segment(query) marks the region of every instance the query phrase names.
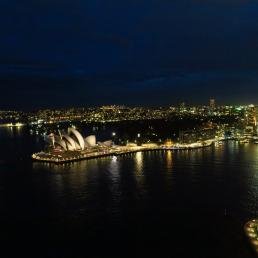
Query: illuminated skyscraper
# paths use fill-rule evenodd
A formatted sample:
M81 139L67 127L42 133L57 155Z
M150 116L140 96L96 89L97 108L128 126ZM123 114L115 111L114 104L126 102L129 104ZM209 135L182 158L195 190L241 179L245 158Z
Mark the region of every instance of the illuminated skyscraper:
M211 97L210 101L209 105L210 103L210 108L213 109L215 109L216 103L214 98L212 98Z

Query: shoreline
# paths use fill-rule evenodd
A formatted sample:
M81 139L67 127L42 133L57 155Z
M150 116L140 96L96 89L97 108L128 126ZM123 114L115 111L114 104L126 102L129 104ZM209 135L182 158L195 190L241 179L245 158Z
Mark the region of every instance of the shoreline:
M249 221L244 225L244 230L249 242L251 245L251 246L256 253L257 255L258 253L258 219L254 219Z
M128 154L140 152L155 151L173 151L188 150L192 150L204 148L209 147L213 145L215 141L210 140L200 144L196 144L185 146L187 145L167 146L144 147L139 146L137 147L118 147L115 149L101 151L97 151L88 153L71 153L72 155L67 157L60 155L64 153L52 155L54 154L43 152L35 153L31 156L34 161L50 163L60 164L79 161L99 158L111 156L120 156Z

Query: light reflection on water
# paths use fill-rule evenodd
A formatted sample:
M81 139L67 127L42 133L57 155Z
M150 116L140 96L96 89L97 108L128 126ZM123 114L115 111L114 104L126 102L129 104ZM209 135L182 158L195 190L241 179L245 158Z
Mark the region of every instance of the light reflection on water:
M143 174L143 153L141 152L137 152L135 155L135 174L138 176L142 176Z
M88 230L91 226L91 234L96 235L95 228L101 226L103 231L113 230L117 225L122 228L133 228L136 224L140 229L142 224L146 226L145 230L156 224L162 233L170 226L168 236L172 235L178 221L184 216L191 220L188 225L207 223L212 219L216 225L223 225L222 230L218 233L216 227L207 229L217 239L227 235L230 230L224 229L224 222L227 226L228 221L237 221L237 226L232 230L238 230L247 219L257 216L258 206L258 146L250 144L242 146L232 141L217 147L187 151L164 151L142 152L116 157L108 157L58 165L27 161L1 165L0 170L0 206L1 216L8 218L32 220L36 221L43 216L56 222L61 219L78 223L80 227L84 225ZM238 245L238 239L225 237L227 241L231 241L232 246ZM226 257L237 257L229 253ZM148 233L142 233L144 237L148 237ZM171 241L165 239L167 245ZM239 246L244 247L242 241ZM82 233L87 235L87 230ZM81 225L80 221L86 224Z
M165 176L164 174L165 180L165 184L167 192L172 191L174 183L175 183L173 176L174 177L173 165L174 167L173 160L173 152L169 150L170 151L167 151L163 154L164 156L166 167Z
M167 169L169 170L172 170L173 166L173 162L172 151L171 152L170 150L166 152Z
M234 142L229 142L228 144L208 149L201 149L194 151L188 151L174 152L170 151L162 152L140 152L116 158L112 157L102 158L94 160L88 160L60 165L41 163L34 162L32 167L34 172L48 174L48 178L54 193L58 193L62 196L66 196L66 192L70 192L77 198L85 199L93 195L103 187L108 189L106 198L110 198L113 208L119 209L119 205L124 195L131 191L135 192L137 198L144 198L152 191L155 181L160 183L159 187L168 193L180 190L180 183L182 188L188 187L188 191L199 192L204 195L209 189L215 193L208 193L207 196L211 195L214 200L219 201L220 197L216 198L216 193L220 196L220 190L225 191L224 196L220 198L227 207L233 204L230 209L235 212L235 210L240 210L256 216L258 207L258 146L252 145L240 146ZM132 182L130 186L126 182ZM234 196L239 196L237 200ZM129 187L133 188L128 190Z

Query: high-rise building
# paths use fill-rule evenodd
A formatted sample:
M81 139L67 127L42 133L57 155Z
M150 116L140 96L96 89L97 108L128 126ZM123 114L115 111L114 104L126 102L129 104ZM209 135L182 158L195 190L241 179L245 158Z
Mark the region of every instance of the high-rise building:
M246 108L245 113L246 126L252 126L255 130L256 125L257 127L256 114L256 109L254 105L250 105Z
M211 98L210 101L209 105L211 109L214 109L216 105L215 99L213 98Z

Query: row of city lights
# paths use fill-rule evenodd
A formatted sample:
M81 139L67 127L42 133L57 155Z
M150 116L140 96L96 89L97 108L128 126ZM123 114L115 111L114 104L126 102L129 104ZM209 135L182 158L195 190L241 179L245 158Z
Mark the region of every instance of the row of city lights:
M116 132L112 132L112 136L115 137L117 135ZM138 132L137 137L140 138L141 136L140 132L139 134Z

